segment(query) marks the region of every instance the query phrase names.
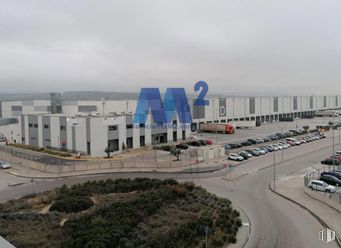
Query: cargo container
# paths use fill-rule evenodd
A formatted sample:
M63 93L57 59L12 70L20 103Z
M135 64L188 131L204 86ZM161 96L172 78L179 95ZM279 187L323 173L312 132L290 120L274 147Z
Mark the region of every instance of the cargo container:
M232 123L224 124L206 123L201 123L200 126L200 130L201 132L205 132L220 133L233 134L235 130L235 125L231 124Z

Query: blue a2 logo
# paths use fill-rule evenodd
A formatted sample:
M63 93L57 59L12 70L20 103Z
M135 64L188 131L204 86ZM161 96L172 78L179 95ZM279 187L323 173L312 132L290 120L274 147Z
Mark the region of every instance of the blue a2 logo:
M133 120L133 124L145 123L147 119L148 113L151 112L153 119L155 123L168 124L172 123L173 117L174 112L177 112L179 118L179 122L183 124L187 124L192 123L192 116L190 112L190 107L188 103L188 99L184 88L167 88L163 102L162 102L159 88L142 88L140 92L139 98ZM208 84L204 81L199 81L194 85L194 89L196 92L201 90L197 99L195 100L194 105L200 106L204 106L209 105L209 101L204 99L208 91Z

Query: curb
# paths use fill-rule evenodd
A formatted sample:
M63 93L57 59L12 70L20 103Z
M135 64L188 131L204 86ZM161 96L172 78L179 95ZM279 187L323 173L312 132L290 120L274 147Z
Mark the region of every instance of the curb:
M337 212L341 214L341 211L338 209L332 206L327 203L322 201L319 199L318 199L306 192L306 190L304 190L304 193L313 199L320 202L321 203L322 203L326 205L331 208Z
M248 216L245 211L241 208L240 209L246 217L248 219L249 225L247 238L242 247L245 248L250 238L251 232L251 222Z
M270 191L271 191L281 197L297 205L303 209L307 211L308 211L308 213L314 217L322 226L330 229L329 225L325 222L316 214L312 211L303 205L292 199L276 191L271 187L271 183L269 183L269 187ZM338 246L341 247L341 241L337 234L336 233L336 238L335 240Z
M166 171L125 171L107 172L87 173L83 174L73 175L55 176L47 177L43 177L24 176L15 174L10 172L4 171L7 174L17 177L31 179L59 179L76 177L91 176L103 175L114 174L135 173L139 174L140 173L144 173L165 174L173 174L190 175L199 174L210 173L222 170L224 168L216 168L218 169L214 169L203 171L190 172L182 171L176 171L172 172Z

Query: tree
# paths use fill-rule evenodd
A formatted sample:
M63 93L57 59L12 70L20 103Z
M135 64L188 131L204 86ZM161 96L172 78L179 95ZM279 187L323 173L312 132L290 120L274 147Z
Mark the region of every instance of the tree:
M115 150L111 147L106 147L104 151L105 151L106 154L107 152L107 158L110 158L111 153L115 152L113 151Z
M305 131L305 133L307 133L309 129L309 126L303 126L303 128Z
M177 158L177 161L181 160L180 159L181 149L180 149L173 147L170 149L170 153Z

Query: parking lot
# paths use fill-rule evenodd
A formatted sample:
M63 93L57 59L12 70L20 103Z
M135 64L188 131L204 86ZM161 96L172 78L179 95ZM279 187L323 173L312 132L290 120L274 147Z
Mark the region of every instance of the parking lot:
M328 125L328 122L334 119L331 117L316 117L313 119L297 119L292 122L277 122L262 124L262 126L245 129L237 129L235 133L231 135L218 133L198 133L192 134L192 138L193 137L200 139L209 139L216 143L220 144L238 142L245 140L245 139L258 137L265 136L283 131L301 129L305 126L309 126L310 129L314 129L318 126ZM340 117L335 117L335 122L340 121Z

